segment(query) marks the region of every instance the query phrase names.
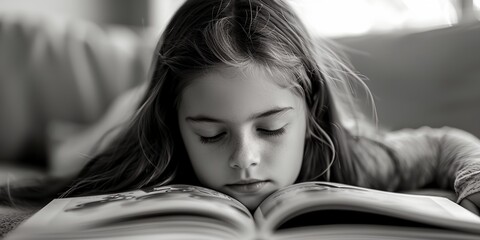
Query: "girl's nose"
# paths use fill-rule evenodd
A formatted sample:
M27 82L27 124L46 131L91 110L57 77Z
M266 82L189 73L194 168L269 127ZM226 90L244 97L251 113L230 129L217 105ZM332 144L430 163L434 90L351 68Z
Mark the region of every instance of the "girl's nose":
M259 146L253 141L245 139L245 138L238 142L230 158L230 164L229 162L230 167L238 169L246 169L250 167L257 166L260 162Z

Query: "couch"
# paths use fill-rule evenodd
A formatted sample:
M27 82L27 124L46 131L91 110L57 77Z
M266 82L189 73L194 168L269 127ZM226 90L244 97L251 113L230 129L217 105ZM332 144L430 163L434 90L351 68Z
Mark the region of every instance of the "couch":
M91 23L77 20L61 20L50 17L40 17L25 15L1 14L0 19L0 184L5 185L15 182L35 181L45 178L49 163L50 149L67 138L80 132L88 126L100 119L112 101L123 92L145 81L156 37L149 31L141 31L118 26L101 27ZM39 207L16 207L0 206L0 237L13 228L26 217L30 216Z
M0 95L1 99L0 136L0 163L19 163L42 168L48 164L47 157L49 145L98 120L114 98L124 91L145 81L155 37L145 36L148 31L138 32L124 27L112 26L101 28L91 23L78 21L62 21L53 18L11 15L0 15Z
M393 130L404 128L416 128L426 125L433 127L449 126L464 129L480 138L480 21L439 29L416 32L402 32L378 34L338 39L340 43L344 45L345 50L356 69L368 78L366 82L375 97L380 125Z

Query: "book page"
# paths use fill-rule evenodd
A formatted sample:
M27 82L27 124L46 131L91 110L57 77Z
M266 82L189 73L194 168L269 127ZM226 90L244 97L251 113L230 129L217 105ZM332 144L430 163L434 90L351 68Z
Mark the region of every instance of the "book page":
M216 191L198 186L184 185L170 185L168 186L164 186L129 192L96 196L74 199L66 206L65 211L73 211L86 210L93 208L107 205L111 205L111 208L119 205L124 206L133 210L140 209L147 206L143 203L149 201L161 202L165 201L172 202L169 200L193 202L196 200L217 204L222 208L232 209L236 212L247 217L251 217L250 213L246 207L235 199L231 197ZM121 204L114 204L117 202Z
M363 188L342 184L327 182L307 182L290 186L274 193L264 200L255 213L255 218L262 222L263 231L275 229L278 225L295 216L305 213L322 210L343 210L360 211L394 217L434 225L462 230L479 232L480 226L480 218L447 199L439 197L435 197L394 193Z
M248 209L235 199L223 194L206 188L187 185L171 185L121 193L62 199L55 199L19 227L17 231L38 232L64 232L102 228L109 226L115 226L141 222L155 221L161 217L179 219L177 215L185 219L199 219L203 218L205 222L210 218L222 223L237 231L254 231L253 219Z

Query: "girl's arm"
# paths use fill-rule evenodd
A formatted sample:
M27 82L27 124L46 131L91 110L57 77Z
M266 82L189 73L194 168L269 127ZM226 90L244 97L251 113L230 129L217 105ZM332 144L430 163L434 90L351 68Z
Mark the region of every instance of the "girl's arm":
M458 197L457 202L466 207L470 202L480 208L480 140L471 134L461 130L447 127L437 129L425 127L416 130L408 129L387 133L374 144L370 142L362 146L368 150L362 151L361 163L364 174L359 174L359 181L364 185L391 190L399 190L406 191L428 186L454 190Z

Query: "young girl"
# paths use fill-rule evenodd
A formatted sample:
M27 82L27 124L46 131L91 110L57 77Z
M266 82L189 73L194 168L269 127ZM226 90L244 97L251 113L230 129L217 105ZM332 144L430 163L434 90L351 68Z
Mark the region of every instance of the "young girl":
M332 181L391 191L406 191L426 187L432 187L455 190L459 203L473 211L480 205L480 141L468 133L452 128L407 130L396 132L383 132L370 126L360 115L348 89L361 86L368 92L358 76L331 49L327 43L311 38L294 12L283 1L255 0L215 0L201 1L189 0L176 12L157 45L148 83L139 104L128 124L122 125L106 148L85 166L64 196L71 196L117 192L149 186L179 183L201 185L231 195L253 210L272 192L294 183L313 180Z

